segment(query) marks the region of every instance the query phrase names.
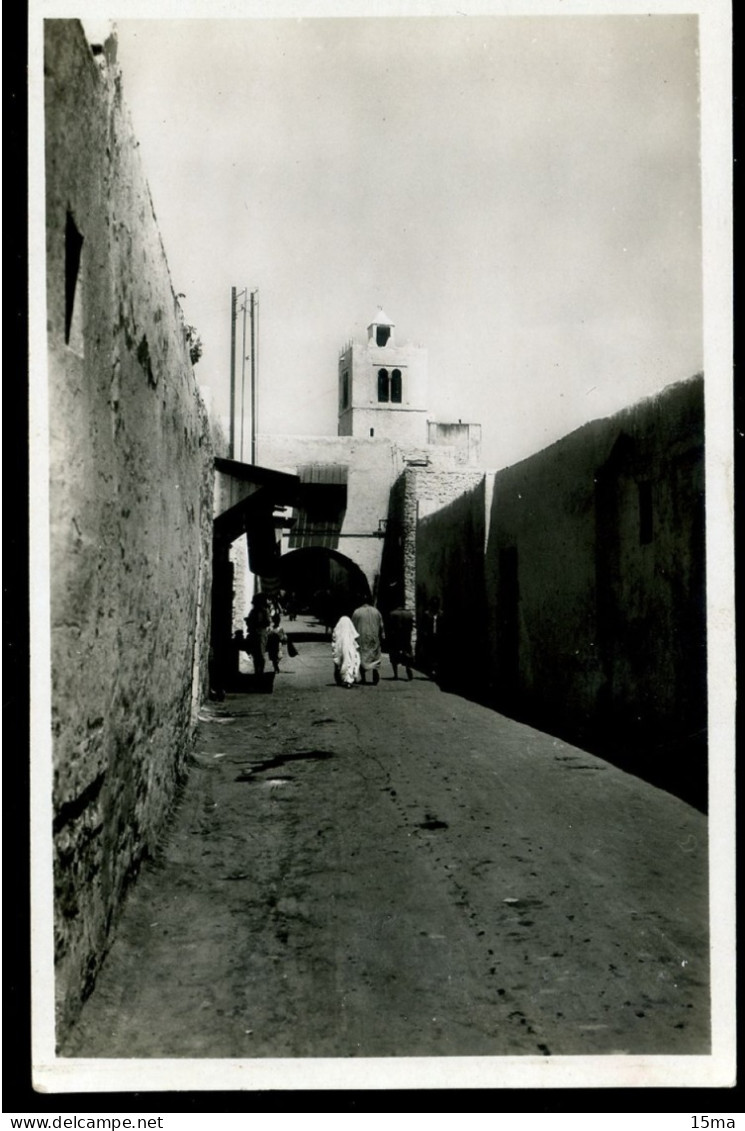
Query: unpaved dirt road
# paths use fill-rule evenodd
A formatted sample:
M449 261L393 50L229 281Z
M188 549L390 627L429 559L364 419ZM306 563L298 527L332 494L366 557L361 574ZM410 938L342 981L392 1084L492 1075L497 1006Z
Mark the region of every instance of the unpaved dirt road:
M571 746L441 690L422 676L395 683L385 659L382 683L343 691L333 684L329 644L320 635L299 643L299 657L284 662L272 695L234 695L205 709L188 782L158 859L146 866L128 899L108 961L61 1055L80 1057L343 1057L709 1053L707 819L685 803Z

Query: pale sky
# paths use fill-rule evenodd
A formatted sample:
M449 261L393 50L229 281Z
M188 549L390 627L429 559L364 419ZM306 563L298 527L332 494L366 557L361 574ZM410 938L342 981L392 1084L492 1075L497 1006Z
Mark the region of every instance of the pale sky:
M230 286L259 290L259 433L337 434L337 354L347 339L363 332L379 304L395 322L397 339L424 345L429 350L430 419L481 422L484 466L505 467L591 419L610 414L703 368L698 43L696 16L592 16L118 20L119 63L176 291L205 348L195 373L223 414L229 403ZM240 385L241 320L236 365ZM246 417L244 458L250 459Z

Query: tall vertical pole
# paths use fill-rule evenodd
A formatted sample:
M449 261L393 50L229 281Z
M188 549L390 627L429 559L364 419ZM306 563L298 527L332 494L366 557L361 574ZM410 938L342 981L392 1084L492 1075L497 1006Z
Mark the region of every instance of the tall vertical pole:
M251 372L251 462L255 465L257 456L256 448L257 442L257 404L258 400L257 387L256 354L255 299L256 292L252 291L250 295L250 350Z
M229 432L229 459L235 459L235 343L236 321L236 287L231 287L231 345L230 368L230 409Z
M245 412L244 408L245 392L245 371L246 349L246 318L247 310L245 297L246 293L244 288L244 296L242 310L243 315L242 338L241 386L241 410L240 433L240 459L243 460L244 456L243 450L244 446L243 442L244 436L244 422Z

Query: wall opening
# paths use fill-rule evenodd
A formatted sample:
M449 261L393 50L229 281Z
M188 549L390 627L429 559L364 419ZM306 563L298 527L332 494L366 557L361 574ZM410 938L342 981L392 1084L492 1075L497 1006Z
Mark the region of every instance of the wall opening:
M342 374L341 403L341 408L345 409L349 407L349 373L346 369Z
M389 402L390 388L389 375L387 369L380 369L378 372L378 389L377 396L378 402L385 403Z
M83 237L77 228L71 213L68 209L66 216L65 241L65 344L76 346L76 338L80 337L82 344L82 332L79 336L75 331L83 326L80 311L73 327L73 318L75 311L75 299L78 280L83 242Z
M389 326L376 326L376 343L378 347L384 347L388 343L391 334L391 330Z
M391 376L391 394L390 398L393 403L402 403L402 375L400 369L393 369Z
M363 598L371 599L370 588L366 576L358 565L341 553L319 546L295 549L281 557L279 564L279 579L281 588L291 597L292 605L300 612L310 613L331 629L341 615L351 615L352 610L360 604Z

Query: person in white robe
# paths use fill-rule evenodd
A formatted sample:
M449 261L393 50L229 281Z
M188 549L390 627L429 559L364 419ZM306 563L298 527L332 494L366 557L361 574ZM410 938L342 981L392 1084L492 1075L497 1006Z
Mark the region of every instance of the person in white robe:
M349 617L343 614L337 622L332 632L332 651L334 666L334 676L336 684L347 688L352 687L359 678L360 666L360 657L358 643L358 633Z

